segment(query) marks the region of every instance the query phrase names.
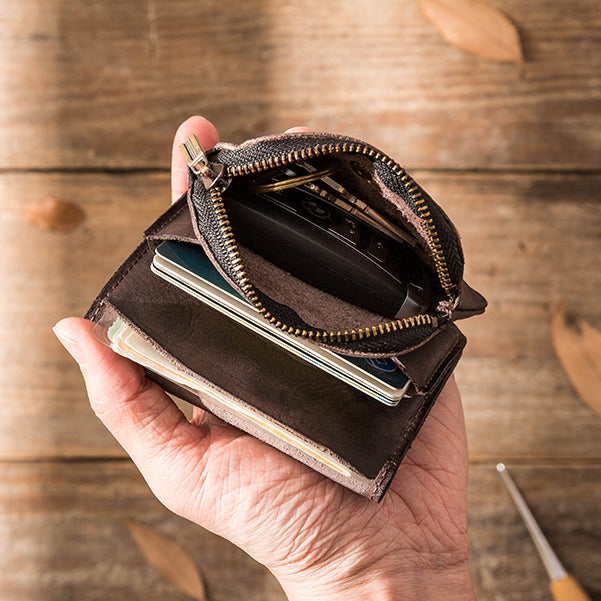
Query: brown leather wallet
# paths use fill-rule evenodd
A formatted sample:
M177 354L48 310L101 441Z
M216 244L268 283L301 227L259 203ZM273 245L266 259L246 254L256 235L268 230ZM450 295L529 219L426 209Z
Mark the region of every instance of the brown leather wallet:
M168 392L201 407L302 462L335 481L375 501L380 500L460 356L466 341L453 321L483 312L487 301L463 281L463 256L457 232L441 209L398 164L385 154L362 141L330 134L302 133L257 138L238 145L222 143L191 165L188 191L144 232L144 240L107 283L85 316L96 322L109 323L118 317L174 366L203 384L202 393L148 370L149 377L159 382ZM410 239L436 290L427 311L401 318L382 318L303 281L239 243L228 217L228 195L246 191L251 198L259 182L276 180L298 164L312 173L334 178L365 214L376 213ZM410 390L397 406L389 406L280 348L150 271L156 246L167 239L201 246L219 273L273 325L290 336L298 336L343 355L391 358L411 380ZM287 187L306 186L311 177L299 180L288 174Z

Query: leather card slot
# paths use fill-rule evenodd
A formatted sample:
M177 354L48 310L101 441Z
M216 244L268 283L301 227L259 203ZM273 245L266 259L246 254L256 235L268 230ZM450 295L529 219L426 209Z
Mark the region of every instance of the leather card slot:
M131 319L118 309L109 300L103 299L100 304L94 318L105 331L117 318L165 358L181 373L187 374L194 383L194 387L166 378L145 366L145 371L150 379L156 382L167 392L208 411L232 425L292 456L332 479L364 495L377 500L374 496L374 482L359 472L343 458L288 426L278 422L269 415L257 409L250 404L230 394L225 390L216 386L201 375L190 370L184 362L179 361L154 340ZM108 343L106 332L102 337Z
M279 423L285 424L298 434L329 450L370 479L375 478L396 449L398 435L414 417L423 402L422 398L409 399L396 407L388 407L278 348L224 316L197 302L186 294L155 276L149 269L151 253L146 251L127 271L127 278L121 280L109 293L105 300L152 340L160 340L160 347L191 372L202 377L213 386L250 405Z

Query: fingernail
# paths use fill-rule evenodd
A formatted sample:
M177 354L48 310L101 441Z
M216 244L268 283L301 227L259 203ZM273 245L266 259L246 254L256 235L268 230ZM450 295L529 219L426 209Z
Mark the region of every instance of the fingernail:
M304 126L296 126L285 130L284 134L285 133L312 133L313 130Z
M52 328L54 333L58 339L78 364L83 365L85 358L84 350L76 339L72 335L69 331L68 325L65 320L61 320Z

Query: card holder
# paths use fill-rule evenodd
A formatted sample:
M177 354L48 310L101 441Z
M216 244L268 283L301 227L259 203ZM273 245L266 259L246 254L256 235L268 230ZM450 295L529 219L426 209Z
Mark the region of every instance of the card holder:
M445 215L399 166L383 154L362 142L327 134L289 134L250 141L238 146L220 144L208 156L211 166L222 166L223 179L206 189L206 180L191 171L188 192L144 232L144 240L105 286L86 315L102 327L119 318L180 372L195 380L197 387L168 380L147 368L148 374L169 392L199 406L286 453L337 482L378 502L460 357L466 340L452 321L484 311L485 300L462 281L463 257L457 234ZM415 240L415 250L434 280L437 295L425 315L390 318L356 306L301 280L239 242L227 215L228 194L240 193L240 185L252 195L252 186L265 185L264 173L282 172L281 166L314 160L312 170L318 172L323 156L334 155L345 188ZM200 245L223 276L262 311L269 321L292 336L300 335L338 353L392 358L413 382L407 397L396 407L385 406L364 393L284 351L155 275L150 269L155 247L166 239Z

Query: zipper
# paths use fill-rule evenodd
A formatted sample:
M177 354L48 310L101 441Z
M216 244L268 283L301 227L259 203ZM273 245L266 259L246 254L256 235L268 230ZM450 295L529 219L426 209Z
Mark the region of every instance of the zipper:
M201 177L210 196L238 287L253 306L274 326L288 333L322 343L338 343L355 341L426 325L436 327L438 323L437 317L425 314L390 321L368 327L341 331L309 330L297 328L283 323L270 313L259 299L253 286L247 277L225 208L222 195L233 177L253 174L320 156L342 153L362 154L382 162L393 170L405 184L409 193L426 228L428 236L428 245L433 255L436 271L443 290L449 294L453 286L437 232L426 203L417 184L404 168L383 153L363 144L355 142L321 144L308 148L232 167L211 162L196 137L192 135L180 148L194 174Z
M211 189L215 184L223 178L224 170L224 165L211 163L195 135L192 135L187 141L179 146L188 164L188 166L195 175L200 176L207 190Z

